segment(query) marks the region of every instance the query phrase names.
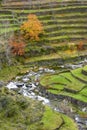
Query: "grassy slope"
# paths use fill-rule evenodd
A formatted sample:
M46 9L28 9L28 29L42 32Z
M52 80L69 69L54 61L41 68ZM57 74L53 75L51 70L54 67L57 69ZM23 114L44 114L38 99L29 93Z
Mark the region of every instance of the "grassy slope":
M8 67L8 66L4 68L0 71L0 80L7 82L14 78L19 74L22 74L27 72L28 70L29 72L29 67L26 67L22 65L18 65L20 66L14 66Z
M28 98L23 97L19 95L18 95L12 91L7 90L6 88L2 88L1 90L0 88L0 130L16 130L14 129L23 130L53 130L62 126L63 129L64 130L65 130L69 127L71 127L71 130L77 130L77 127L75 123L69 118L68 117L55 112L49 108L48 107L44 107L41 103L37 101L31 100ZM61 130L63 130L62 129L58 129ZM72 123L72 128L71 126Z
M67 129L71 128L71 130L77 130L76 126L75 125L72 120L64 116L63 115L61 119L61 116L59 115L55 115L52 111L47 108L46 107L45 115L43 117L42 121L44 124L44 126L41 126L36 123L33 125L32 123L31 128L32 129L36 130L35 129L37 128L37 130L38 130L38 126L39 127L42 127L39 129L42 130L41 128L46 129L44 130L48 129L46 130L51 130L52 127L53 129L57 127L59 126L57 125L60 125L62 121L62 118L64 118L65 122L65 123L60 130L69 130ZM5 69L1 71L0 79L5 81L9 80L14 77L19 73L21 72L19 71L23 71L20 73L25 72L28 70L27 67L25 71L25 68L18 66L20 67L15 68L17 67L14 67L10 68L10 72L8 68ZM14 123L12 122L12 124L10 124L10 121L15 121L15 117L13 117L14 119L10 120L9 118L5 118L7 119L9 120L5 120L5 119L4 117L3 120L4 121L0 120L1 126L0 125L1 129L1 130L4 129L4 130L6 129L13 130L17 128L15 127L17 127L22 130L23 129L25 129L25 123L27 124L28 122L24 122L25 118L25 116L22 122L21 119L19 123L20 124L14 124L19 122L14 122ZM52 120L52 124L54 119L55 120L55 119L54 114L56 117L56 119L60 119L60 122L57 122L57 121L54 123L56 124L51 127L51 124L50 126L49 123L50 121L50 125ZM47 114L48 115L50 116L50 120L48 120ZM18 110L19 108L18 106L17 109L13 108L13 109ZM19 118L22 116L19 116L20 114L18 116L17 118ZM1 114L1 118L2 120L2 115ZM54 117L54 118L51 118L51 116ZM29 127L26 129L29 129L30 125ZM71 125L73 127L70 127ZM10 30L9 28L8 31ZM4 123L5 122L7 123ZM70 126L69 125L70 123Z
M81 73L82 69L83 68L79 68L75 70L72 70L71 72L73 75L74 76L77 78L78 78L84 81L84 82L87 81L87 76Z
M73 38L79 38L83 37L83 39L86 35L86 26L85 21L86 23L86 18L87 12L86 14L85 9L87 6L86 4L82 5L81 6L81 2L79 5L73 5L73 1L69 6L67 3L67 6L61 6L61 4L55 7L55 4L53 4L53 7L50 6L50 8L43 8L44 6L44 2L46 3L47 1L41 2L41 1L38 3L42 5L37 6L35 3L35 8L33 7L34 5L31 5L32 8L28 9L28 7L24 8L21 12L21 8L23 7L21 4L22 2L17 3L13 1L12 1L8 4L9 3L5 3L4 7L1 8L4 10L3 14L1 11L0 16L0 22L1 20L0 29L0 34L8 34L8 32L16 31L19 27L22 22L27 19L27 17L28 13L35 12L35 13L38 12L37 15L40 20L43 24L46 31L45 32L45 41L46 39L45 49L43 43L44 37L43 40L41 42L41 46L34 45L32 48L32 44L27 47L25 52L32 55L27 56L27 60L28 62L40 60L45 60L55 58L64 57L69 55L65 53L62 56L61 53L59 50L58 46L61 46L62 43L62 40L66 40L68 42L64 43L64 47L67 43L70 43L71 45L70 37ZM73 12L63 12L66 10L70 9L74 10L74 8L78 8L77 9L77 11ZM35 50L37 53L36 57L32 58L32 56L33 52L29 50ZM8 24L5 24L10 27L3 28L3 24L4 22ZM83 12L79 11L78 10L80 7L80 5L82 10L83 8ZM47 11L51 11L53 10L53 13L51 12L51 14L46 12ZM54 11L58 10L61 12L57 13L54 12ZM48 3L45 5L49 6L50 5L49 0ZM40 12L44 12L46 14L40 14ZM13 6L14 5L12 8L11 2L13 2ZM52 49L52 51L48 51L50 50L49 48L53 48ZM6 15L6 12L8 9L8 13ZM15 4L20 4L20 6L19 6ZM58 42L57 42L54 40L59 40ZM37 57L38 54L41 57ZM72 24L69 24L68 24L67 21L70 23ZM5 8L7 8L7 10L5 11ZM57 43L55 44L54 41L55 41ZM78 52L75 54L78 55ZM68 27L67 29L64 27ZM55 45L53 46L53 42ZM61 1L62 0L58 1L61 2ZM33 4L32 1L31 4ZM42 6L41 7L41 8L38 7ZM79 27L83 26L82 27L82 28ZM60 41L61 41L60 44L59 41ZM34 2L36 3L35 0ZM52 0L54 1L56 0ZM72 3L72 7L71 5ZM83 28L84 26L85 28ZM82 53L84 53L83 51ZM45 57L44 55L45 53ZM8 5L10 6L7 6ZM17 8L19 9L16 9ZM73 18L74 17L76 18ZM72 20L72 23L71 22ZM52 30L49 30L50 29ZM79 44L79 41L78 42ZM74 54L73 55L74 57ZM54 14L55 13L55 15Z
M42 78L40 82L43 87L47 88L49 92L56 94L62 95L69 96L78 100L85 102L87 102L87 86L85 82L84 81L86 81L87 76L82 73L82 68L77 69L73 70L70 72L62 73L58 75L59 74L50 76L49 75ZM87 70L87 66L83 67L86 69L84 70ZM79 79L75 78L76 75L76 78L78 75ZM80 79L83 79L83 82L82 80ZM73 76L72 74L73 71ZM68 90L65 89L67 88ZM74 92L71 91L73 90Z
M28 7L24 8L21 12L21 8L23 8L24 7L20 4L23 2L19 2L20 6L17 5L17 2L13 2L14 7L10 7L13 5L11 5L12 1L10 3L8 2L6 4L5 2L4 9L2 6L2 8L4 11L6 7L9 12L7 15L8 17L10 12L11 13L12 10L14 13L14 18L12 14L11 14L13 22L14 24L14 20L17 19L16 23L18 20L19 22L19 24L24 21L24 20L28 14L29 13L37 13L38 17L41 19L43 16L43 19L41 20L43 24L44 24L44 28L46 29L46 33L48 33L50 38L50 34L54 32L56 33L60 32L60 28L63 31L62 34L60 33L61 36L57 35L55 38L55 36L51 36L51 39L47 37L46 36L46 40L49 40L51 42L50 40L54 41L57 40L61 39L66 40L64 39L69 40L71 40L68 38L72 37L70 38L82 38L82 36L80 34L84 34L82 33L81 32L84 32L84 29L81 30L79 34L79 31L77 31L77 37L75 34L75 30L80 29L81 25L84 27L85 27L85 23L83 23L87 20L84 19L83 21L83 17L80 16L84 16L85 19L86 17L85 8L87 8L87 5L85 4L75 4L79 2L75 1L77 2L73 1L71 4L67 4L69 2L65 2L67 5L68 6L61 5L63 4L62 1L58 1L60 2L55 4L55 0L54 0L54 4L46 1L42 2L37 1L39 5L40 4L42 5L37 6L38 5L34 4L35 2L35 0L33 4L32 2L30 3L33 8L28 9ZM72 31L72 35L68 33L65 31L64 27L68 27L68 29L71 33ZM77 15L79 16L75 18L76 22L73 23L72 17L71 18L72 14L73 16L77 16ZM67 24L66 21L67 15L68 17L68 22L71 24ZM76 10L74 13L73 13L69 11L69 9L73 11L74 11L75 8ZM44 6L46 7L47 4L49 7L50 8L43 8ZM83 13L80 11L77 10L81 9L83 10ZM53 19L53 23L52 24L48 23L51 22ZM53 26L53 29L50 31L48 30L52 28ZM86 32L83 37L84 38L86 36ZM54 12L56 11L60 11L58 13ZM78 17L82 18L82 20L80 19L78 19ZM5 5L8 5L8 3L9 3L9 6L9 7ZM39 14L43 12L45 14ZM4 20L6 18L2 19L4 23L4 21ZM55 28L56 26L56 30L54 30L54 26ZM71 32L70 29L71 31L71 26L72 27L73 27ZM44 5L44 2L46 3L48 3ZM57 4L59 6L54 6ZM72 23L70 22L69 21L69 20L72 21ZM74 28L77 26L79 28ZM12 28L8 29L10 31L11 29ZM16 29L18 28L14 28L14 30ZM4 32L2 29L2 33ZM58 2L57 0L56 2ZM34 7L35 5L35 9ZM41 6L41 8L39 7ZM66 32L66 34L64 33ZM25 3L26 5L26 2Z

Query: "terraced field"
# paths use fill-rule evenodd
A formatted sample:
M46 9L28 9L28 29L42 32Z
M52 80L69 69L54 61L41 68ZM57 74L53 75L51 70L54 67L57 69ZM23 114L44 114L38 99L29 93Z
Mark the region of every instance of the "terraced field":
M17 0L19 1L13 0L8 0L4 2L2 2L2 7L0 10L1 13L0 14L1 19L0 20L1 25L0 28L1 31L0 32L1 34L6 32L6 30L2 25L4 22L6 25L7 28L8 26L7 33L13 30L14 31L18 29L23 21L27 19L27 15L32 13L36 14L43 24L45 29L45 38L47 42L56 42L73 40L77 40L86 39L87 35L87 28L86 24L87 18L87 1L80 1L75 0L73 1L69 0L67 1L53 0L47 0L43 1L37 0L38 1L32 0L34 1L22 0L23 1Z
M5 70L1 68L0 79L4 81L10 80L14 78L18 74L22 74L29 71L29 65L31 68L37 69L37 67L41 66L40 62L44 62L44 67L46 62L43 61L47 61L55 60L62 57L60 53L64 52L63 55L66 56L65 54L67 43L71 43L75 42L77 45L81 41L85 43L86 47L84 52L86 55L87 44L86 39L87 41L87 1L85 0L30 0L1 0L0 9L0 37L9 35L19 30L21 25L27 18L28 14L36 14L39 19L43 25L45 33L41 41L32 45L32 43L28 43L26 47L24 57L16 57L19 59L14 58L16 63L24 65L20 67L14 65L11 70L10 67L5 68L5 65L3 61ZM33 102L30 98L30 102L23 97L19 95L14 96L16 92L10 94L8 90L6 90L2 87L0 90L0 96L1 96L0 100L1 108L0 119L1 129L7 129L12 130L19 129L23 130L27 129L48 130L78 130L77 126L73 120L64 115L60 113L55 112L47 107L43 110L40 106L41 112L39 109L40 104L34 104L34 100ZM87 66L66 72L57 73L52 75L46 75L40 79L40 84L50 93L61 96L73 98L85 103L87 103ZM55 62L53 61L54 64L50 65L49 66L47 62L48 68L54 67ZM82 53L75 55L79 57ZM7 101L7 105L2 102ZM4 52L1 47L1 53ZM0 42L2 42L2 38L1 40ZM6 51L8 51L7 49L6 47ZM39 120L40 117L40 122ZM74 57L74 53L73 56Z
M64 55L62 56L60 51L62 50L64 52L66 49L67 51L68 44L75 43L76 45L80 43L80 40L85 46L85 50L87 49L87 41L86 43L87 35L87 24L86 26L87 18L87 1L85 0L84 1L78 0L80 1L74 0L63 1L59 0L43 0L45 1L37 0L32 0L34 1L28 0L3 0L2 1L0 9L0 36L4 36L12 34L16 31L20 29L20 25L24 22L23 21L27 20L27 16L32 13L37 15L37 16L43 25L44 27L45 32L43 37L42 37L40 42L37 44L36 42L33 47L32 44L33 43L29 43L26 48L25 50L26 58L29 60L27 60L29 63L33 56L37 57L42 60L47 58L50 59L50 56L52 60L52 58L57 58L65 56L65 57L69 55L65 53L61 53ZM75 52L75 56L77 56L79 52ZM85 54L85 51L80 54L86 55ZM30 58L31 56L31 59L28 59L28 57Z
M40 82L42 86L46 88L48 92L49 91L51 93L59 95L68 96L76 99L87 103L87 66L82 67L84 68L80 68L73 70L72 70L68 72L63 72L58 74L50 75L45 76L41 78Z

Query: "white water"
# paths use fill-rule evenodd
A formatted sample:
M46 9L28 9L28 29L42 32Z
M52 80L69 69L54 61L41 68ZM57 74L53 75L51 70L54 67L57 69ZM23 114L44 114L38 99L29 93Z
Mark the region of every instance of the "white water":
M28 89L24 83L24 86L21 87L19 92L25 96L26 96L33 99L37 99L38 101L42 101L44 105L45 104L49 104L51 102L49 100L44 97L37 95L32 91L38 86L35 86L32 82L32 88ZM9 85L8 83L6 87L10 89L14 89L17 88L15 89L19 88L15 85L15 82L10 82ZM30 92L29 93L29 91L30 91Z
M16 80L12 82L12 81L8 83L6 87L9 89L13 89L13 90L17 89L16 90L18 89L18 93L33 99L36 100L40 101L45 105L47 105L54 109L54 110L58 112L62 112L62 110L60 110L57 106L56 108L53 104L53 107L49 99L46 98L40 95L40 92L39 92L38 91L39 82L38 81L38 85L36 81L37 81L37 78L38 80L40 76L45 73L55 73L55 72L54 70L46 69L48 68L44 69L41 68L37 71L39 72L36 72L30 71L27 75L19 77L19 76L14 79ZM76 116L75 119L76 122L79 123L79 119L80 120L78 116ZM17 84L22 84L21 87L17 87ZM31 81L30 78L33 77L35 78ZM87 127L87 122L86 121L84 122ZM36 91L38 92L37 94L36 94L35 90ZM28 88L26 84L28 83ZM20 81L19 83L19 79L21 79ZM85 130L83 129L81 128L81 130ZM82 126L81 123L80 126ZM84 109L83 111L85 111ZM58 105L58 102L57 103Z
M8 83L6 87L9 89L17 89L18 88L15 84L14 82L9 82L11 83Z

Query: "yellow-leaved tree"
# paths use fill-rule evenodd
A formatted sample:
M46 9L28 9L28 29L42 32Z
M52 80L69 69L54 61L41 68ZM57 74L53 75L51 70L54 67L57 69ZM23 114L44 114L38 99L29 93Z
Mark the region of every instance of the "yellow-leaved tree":
M43 34L44 30L43 32L43 26L39 20L38 20L37 16L33 14L29 14L28 16L28 20L23 23L20 28L21 31L25 39L34 40L35 41L39 41L40 39L40 34Z

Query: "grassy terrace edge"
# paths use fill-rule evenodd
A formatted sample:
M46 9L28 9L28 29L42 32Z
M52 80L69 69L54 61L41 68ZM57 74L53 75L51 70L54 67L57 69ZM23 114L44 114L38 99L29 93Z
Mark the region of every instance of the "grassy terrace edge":
M85 66L85 67L76 69L74 70L72 70L68 72L64 72L51 75L47 75L43 76L40 80L40 83L42 87L46 87L44 88L49 92L47 93L51 93L55 95L59 95L67 97L70 97L74 99L78 100L82 102L87 103L87 95L86 97L87 93L87 73L85 74L83 73L83 69L85 68L85 71L87 71L87 66Z

